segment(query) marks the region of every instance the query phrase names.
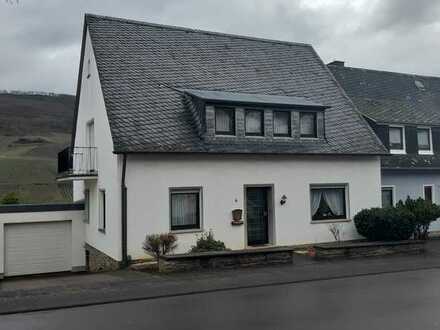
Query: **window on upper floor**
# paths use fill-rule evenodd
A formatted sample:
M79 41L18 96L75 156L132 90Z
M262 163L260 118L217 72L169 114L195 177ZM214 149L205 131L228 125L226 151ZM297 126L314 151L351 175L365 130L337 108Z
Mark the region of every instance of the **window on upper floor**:
M300 115L300 136L304 138L316 138L317 136L317 114L314 112L301 112Z
M230 107L215 107L215 133L218 135L235 135L235 109Z
M246 109L245 112L245 135L252 136L263 136L264 134L264 112L263 110L251 109Z
M389 144L390 152L393 153L405 153L405 142L404 131L404 127L400 126L390 126L389 129Z
M419 128L421 127L417 128L417 138L419 154L432 154L432 148L431 129L429 128Z
M273 114L273 133L275 137L287 137L291 136L291 113L288 111L274 111Z

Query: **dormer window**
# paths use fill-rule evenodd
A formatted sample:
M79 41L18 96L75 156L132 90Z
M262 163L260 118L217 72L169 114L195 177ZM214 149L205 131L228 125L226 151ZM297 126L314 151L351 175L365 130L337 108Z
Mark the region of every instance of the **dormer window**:
M218 135L235 135L235 109L228 107L215 107L215 133Z
M250 109L246 109L245 112L245 135L252 136L263 136L264 134L264 111L262 110Z
M417 138L419 154L432 154L431 132L431 128L419 128L421 127L417 128Z
M301 112L300 115L300 134L302 138L317 138L317 117L316 112Z
M277 137L287 137L291 136L291 115L289 111L274 111L273 114L273 128L274 136Z
M393 153L402 154L406 153L405 149L404 132L404 127L402 126L390 126L389 129L389 142L390 152Z

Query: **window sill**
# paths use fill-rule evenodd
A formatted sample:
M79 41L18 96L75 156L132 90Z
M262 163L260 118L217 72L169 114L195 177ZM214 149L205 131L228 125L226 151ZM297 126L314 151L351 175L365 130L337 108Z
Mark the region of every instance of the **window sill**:
M308 137L303 136L299 138L301 139L299 140L317 141L321 139L317 137Z
M340 223L345 223L353 221L350 219L330 219L328 220L313 220L312 219L311 224L317 224Z
M200 233L204 231L203 229L199 228L195 229L190 229L174 230L169 231L174 234L178 234L195 233Z
M394 149L390 149L390 154L406 154L406 150Z
M420 155L434 155L433 151L429 150L419 150L418 153Z

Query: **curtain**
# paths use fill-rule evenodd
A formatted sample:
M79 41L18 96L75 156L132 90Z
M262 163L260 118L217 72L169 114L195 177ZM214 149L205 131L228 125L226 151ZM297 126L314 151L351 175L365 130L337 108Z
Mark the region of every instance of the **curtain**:
M389 134L390 144L401 144L402 142L401 140L402 136L402 132L401 128L389 128Z
M429 135L429 130L423 129L421 129L417 131L418 144L419 146L420 147L428 149L430 148Z
M290 112L274 112L274 134L284 135L288 135L289 133L289 122Z
M315 114L313 113L302 113L301 116L300 127L300 131L301 135L315 135L316 126L315 119Z
M248 110L247 112L246 110L246 133L262 134L262 112L257 110L257 111Z
M318 190L311 190L311 206L312 216L314 216L319 208L322 196L322 192Z
M172 195L172 226L197 225L197 213L198 193L177 193Z
M324 190L323 191L323 196L328 206L334 215L339 216L343 215L344 213L344 203L345 205L344 197L344 193L343 189L326 189Z
M217 108L215 111L216 131L221 132L229 132L232 130L231 123L231 116L233 115L233 111L232 111L228 109L223 109Z

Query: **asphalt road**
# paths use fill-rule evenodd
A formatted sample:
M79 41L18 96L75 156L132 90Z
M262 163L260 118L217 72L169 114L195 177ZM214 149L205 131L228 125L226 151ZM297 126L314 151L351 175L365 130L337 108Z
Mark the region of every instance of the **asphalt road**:
M216 329L268 329L273 330L284 329L343 330L384 329L388 330L423 329L440 329L440 269L433 269L329 280L325 280L257 288L243 289L166 298L91 306L87 307L0 316L0 329L11 330L29 329L36 330L104 329L108 330L119 329L152 329L156 330L191 329L211 330Z

